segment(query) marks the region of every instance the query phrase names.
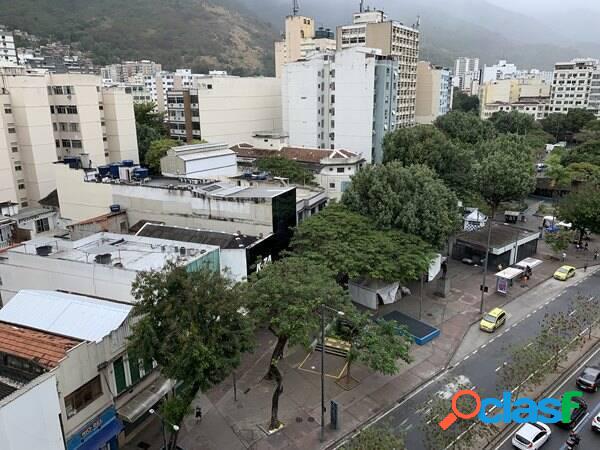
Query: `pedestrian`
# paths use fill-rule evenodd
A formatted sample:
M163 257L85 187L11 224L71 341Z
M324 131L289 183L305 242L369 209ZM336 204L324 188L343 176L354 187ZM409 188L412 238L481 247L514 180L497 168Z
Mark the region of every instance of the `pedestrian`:
M590 250L588 248L588 242L585 242L584 249L586 251Z
M562 261L565 262L567 254L564 252L562 254Z
M581 248L581 244L578 242L577 241L576 247L576 251L579 252Z
M594 261L596 261L598 259L599 253L597 249L594 254Z
M587 270L588 264L587 260L584 264L584 272L588 271Z

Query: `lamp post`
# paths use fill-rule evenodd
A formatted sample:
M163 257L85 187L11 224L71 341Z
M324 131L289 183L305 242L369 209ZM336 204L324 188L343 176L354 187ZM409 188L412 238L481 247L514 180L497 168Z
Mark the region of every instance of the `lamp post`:
M149 413L156 416L160 419L161 423L162 434L163 440L163 446L164 450L167 450L167 444L165 428L165 423L167 423L172 429L172 430L176 432L179 431L179 426L177 425L172 424L167 421L154 409L149 409Z
M324 381L325 377L324 362L325 344L324 340L325 330L325 310L328 310L340 316L344 316L346 314L343 312L327 306L321 303L320 310L321 332L321 401L321 419L320 438L320 442L324 442L324 434L325 412L325 394Z

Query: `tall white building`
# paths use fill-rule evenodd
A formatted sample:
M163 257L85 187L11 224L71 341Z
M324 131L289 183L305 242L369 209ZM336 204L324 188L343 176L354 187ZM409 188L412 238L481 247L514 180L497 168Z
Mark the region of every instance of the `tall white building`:
M132 82L137 76L142 78L154 75L162 70L162 65L148 60L142 60L140 61L126 61L119 63L106 66L101 69L101 75L103 79L108 79L115 83L119 83Z
M286 64L282 80L282 114L284 131L289 135L290 145L313 148L343 148L362 155L367 162L381 162L383 158L382 144L384 135L397 127L398 63L393 57L383 55L381 49L351 48L345 50L316 54L303 61Z
M484 83L492 81L513 78L517 75L518 71L515 64L509 63L505 60L500 60L497 64L489 66L485 65L483 70L481 83Z
M337 27L337 49L341 50L356 47L364 47L380 50L383 57L392 57L397 63L397 71L398 75L395 81L397 93L397 103L395 111L395 126L400 127L411 126L415 125L417 63L418 59L420 33L417 26L407 26L397 21L389 20L384 11L368 10L353 14L353 24Z
M480 62L479 58L464 57L460 57L455 60L453 75L453 79L454 87L458 88L462 91L472 94L472 91L477 88L480 82ZM474 88L473 85L477 86Z
M56 160L78 157L86 167L90 164L99 165L111 161L126 159L138 160L137 140L131 95L118 88L101 88L99 76L92 75L66 74L51 74L40 71L31 71L19 67L4 69L0 74L0 99L3 106L0 110L0 120L2 127L0 134L0 202L11 201L26 206L31 203L35 203L56 188L53 164Z
M13 33L4 29L0 29L0 65L7 64L11 65L14 64L18 64L18 60Z
M600 116L600 65L597 59L585 58L587 59L575 59L569 62L560 62L555 64L554 75L551 92L549 113L566 113L571 109L587 109Z

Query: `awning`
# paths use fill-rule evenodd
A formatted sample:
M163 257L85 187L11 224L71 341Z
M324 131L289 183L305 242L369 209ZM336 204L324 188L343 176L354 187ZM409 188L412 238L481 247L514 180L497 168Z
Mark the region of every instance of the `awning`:
M170 380L160 377L142 391L132 398L124 405L118 409L118 415L124 420L130 423L134 422L138 419L151 408L171 390L175 384L174 380Z
M108 442L117 437L123 428L122 422L115 417L115 418L107 423L101 428L79 445L73 440L69 441L68 449L79 450L97 450L104 447Z
M517 268L509 267L495 274L496 278L497 277L506 279L511 280L515 278L523 273L523 270Z

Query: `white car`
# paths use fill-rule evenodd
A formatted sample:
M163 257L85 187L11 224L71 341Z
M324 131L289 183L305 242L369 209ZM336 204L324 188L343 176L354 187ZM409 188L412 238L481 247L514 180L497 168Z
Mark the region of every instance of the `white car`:
M513 437L512 442L513 446L519 449L526 450L535 450L541 448L548 440L550 438L551 432L550 428L546 424L539 422L534 423L527 423L522 425L517 431Z
M600 413L594 417L591 424L592 430L599 432L600 432Z

